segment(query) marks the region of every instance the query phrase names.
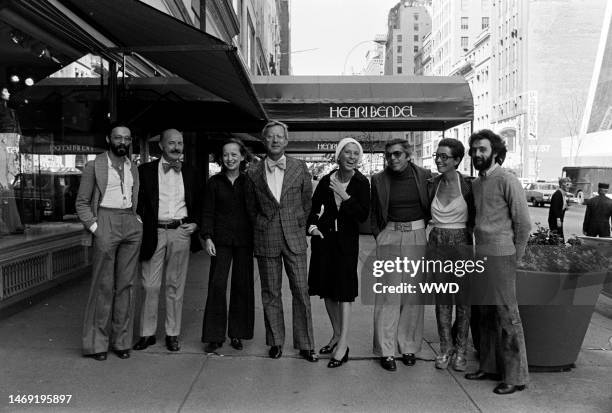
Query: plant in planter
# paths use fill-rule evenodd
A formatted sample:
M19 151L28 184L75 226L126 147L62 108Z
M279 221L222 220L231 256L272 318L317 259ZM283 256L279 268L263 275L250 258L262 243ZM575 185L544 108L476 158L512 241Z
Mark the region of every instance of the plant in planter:
M529 239L525 254L518 263L518 270L539 271L558 273L572 273L577 274L597 272L606 270L611 263L608 259L594 248L585 244L578 238L574 236L570 238L566 242L555 232L549 230L536 222L537 229L535 233L531 234Z
M573 367L577 358L608 268L612 262L594 248L583 244L580 239L574 237L565 242L556 234L536 223L538 229L530 236L524 257L518 262L517 279L517 299L523 323L529 365L531 371L553 371L566 370Z

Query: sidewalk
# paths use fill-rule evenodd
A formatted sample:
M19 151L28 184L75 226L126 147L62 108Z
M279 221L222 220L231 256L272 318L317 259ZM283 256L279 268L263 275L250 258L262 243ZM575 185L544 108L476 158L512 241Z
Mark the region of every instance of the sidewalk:
M200 341L201 326L206 294L209 260L204 252L192 255L184 303L182 345L180 353L167 352L163 343L163 316L158 331L158 344L142 352L133 351L130 360L120 360L111 353L104 363L81 357L80 340L82 318L89 287L89 279L85 279L23 311L0 321L0 411L92 411L124 412L269 411L276 412L347 411L482 412L612 412L612 354L608 340L612 335L612 320L597 312L593 316L575 370L563 373L531 373L532 382L527 390L506 396L492 394L494 382L469 382L458 372L435 370L433 361L438 343L433 307L427 307L425 314L425 342L417 364L409 368L398 362L398 371L393 373L382 370L372 352L372 307L355 302L351 319L350 362L337 369L326 369L327 359L312 364L300 359L291 344L291 311L290 294L286 277L283 289L287 338L282 359L268 359L258 276L256 272L256 310L255 339L246 342L244 351L234 351L227 341L217 355L204 355ZM311 302L317 349L327 343L332 331L321 299L313 297ZM9 395L72 394L71 403L61 405L9 404ZM371 237L362 236L363 257L372 246ZM476 369L476 363L472 358L468 370Z

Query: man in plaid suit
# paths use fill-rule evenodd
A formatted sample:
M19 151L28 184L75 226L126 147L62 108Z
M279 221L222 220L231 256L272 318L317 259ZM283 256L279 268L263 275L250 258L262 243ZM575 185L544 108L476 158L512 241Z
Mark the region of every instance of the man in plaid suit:
M311 311L307 280L307 264L306 219L310 213L312 190L311 177L304 162L284 155L288 142L288 133L287 126L281 122L271 121L261 130L267 149L267 158L249 170L248 177L247 205L254 227L254 254L257 258L261 282L262 298L266 330L266 344L270 346L269 357L274 358L281 358L285 333L283 309L281 294L283 261L292 294L293 332L293 340L294 348L299 349L300 356L311 362L319 361L314 349Z

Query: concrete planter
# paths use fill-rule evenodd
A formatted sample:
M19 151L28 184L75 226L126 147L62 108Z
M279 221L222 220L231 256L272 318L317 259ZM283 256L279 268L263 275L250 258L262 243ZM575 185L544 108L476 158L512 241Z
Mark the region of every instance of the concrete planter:
M587 246L592 246L598 249L601 254L609 258L612 258L612 238L591 237L585 236L581 236L577 237ZM602 293L611 298L612 298L612 269L610 269L607 274Z
M544 272L517 270L517 299L524 329L528 363L531 371L563 371L574 367L596 303L606 275L606 271L581 274Z

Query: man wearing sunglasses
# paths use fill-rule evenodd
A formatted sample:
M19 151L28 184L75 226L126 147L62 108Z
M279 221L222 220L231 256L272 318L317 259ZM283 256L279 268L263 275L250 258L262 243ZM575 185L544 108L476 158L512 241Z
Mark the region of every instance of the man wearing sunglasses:
M386 170L372 176L371 189L371 228L377 244L377 259L391 260L407 258L413 260L419 260L424 255L426 242L425 227L430 218L430 208L427 190L427 180L432 177L431 172L411 163L408 142L402 139L393 139L385 144ZM423 305L410 303L407 294L376 294L374 312L374 353L380 357L381 366L388 371L396 371L395 353L397 347L402 355L402 362L409 367L416 363L415 353L420 352L423 335L424 309ZM405 275L393 274L390 279L405 281ZM412 277L413 281L419 277Z

